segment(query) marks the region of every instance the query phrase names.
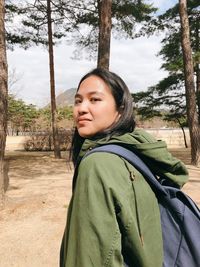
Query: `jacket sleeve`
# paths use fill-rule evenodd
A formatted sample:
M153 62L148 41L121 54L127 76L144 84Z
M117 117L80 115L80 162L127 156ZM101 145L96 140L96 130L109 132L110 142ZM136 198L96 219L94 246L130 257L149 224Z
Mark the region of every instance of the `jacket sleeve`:
M120 170L125 170L122 160L118 159L118 163L116 166L116 160L113 161L113 157L117 157L106 153L101 153L89 156L82 161L79 167L78 175L75 189L68 212L68 218L65 236L63 242L65 244L63 248L62 262L61 266L70 267L88 267L92 266L99 267L107 266L116 267L123 267L123 259L121 255L121 237L116 217L116 208L120 209L120 205L115 197L116 193L112 185L112 180L114 179L119 182L118 189L121 182L121 192L123 192L124 184L121 180L123 175Z

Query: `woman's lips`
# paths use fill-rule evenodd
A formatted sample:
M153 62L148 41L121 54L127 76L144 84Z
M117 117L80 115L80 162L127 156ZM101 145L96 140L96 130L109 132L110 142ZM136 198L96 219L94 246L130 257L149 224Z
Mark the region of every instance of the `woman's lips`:
M88 118L78 118L77 123L78 121L79 126L81 124L87 123L85 122L89 122L92 120Z

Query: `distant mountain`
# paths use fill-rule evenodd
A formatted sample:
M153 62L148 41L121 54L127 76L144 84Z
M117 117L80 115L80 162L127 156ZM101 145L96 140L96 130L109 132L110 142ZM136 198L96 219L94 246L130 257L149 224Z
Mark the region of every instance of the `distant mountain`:
M56 102L57 106L63 107L66 106L72 106L74 103L74 97L76 93L76 88L72 88L70 89L69 89L60 94L56 97Z

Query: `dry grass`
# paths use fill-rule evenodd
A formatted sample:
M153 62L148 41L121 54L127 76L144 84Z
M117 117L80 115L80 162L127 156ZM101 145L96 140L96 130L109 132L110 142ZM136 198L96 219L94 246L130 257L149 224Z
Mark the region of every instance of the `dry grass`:
M58 266L59 250L66 219L67 208L71 194L71 188L72 170L66 162L67 155L63 153L63 158L60 160L55 160L52 152L33 152L16 151L12 152L7 152L6 156L9 161L9 169L10 185L6 197L6 206L4 210L0 212L0 229L4 229L0 231L0 267L54 267ZM190 165L190 149L170 149L173 155L181 159L187 166L190 173L190 182L184 187L184 191L187 192L200 206L200 169Z

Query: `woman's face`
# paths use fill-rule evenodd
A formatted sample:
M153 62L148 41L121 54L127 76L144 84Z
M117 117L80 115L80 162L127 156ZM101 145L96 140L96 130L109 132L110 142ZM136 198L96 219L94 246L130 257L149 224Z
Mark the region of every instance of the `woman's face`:
M101 132L109 127L115 122L119 119L120 115L116 108L116 104L113 96L110 89L106 83L102 79L97 76L92 75L87 78L81 83L78 91L75 97L75 101L73 113L78 132L81 137L85 138L93 136L98 133Z

